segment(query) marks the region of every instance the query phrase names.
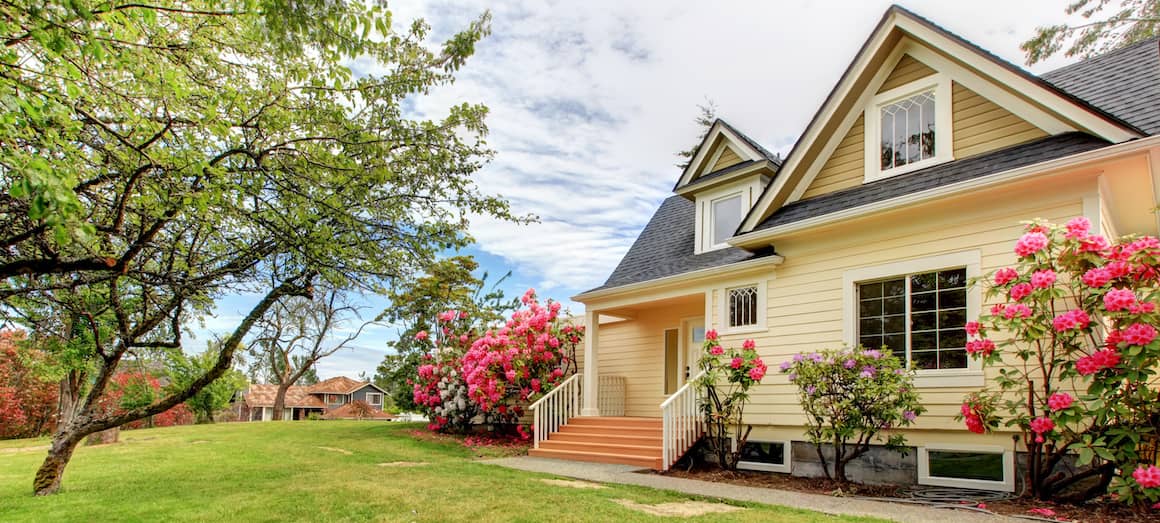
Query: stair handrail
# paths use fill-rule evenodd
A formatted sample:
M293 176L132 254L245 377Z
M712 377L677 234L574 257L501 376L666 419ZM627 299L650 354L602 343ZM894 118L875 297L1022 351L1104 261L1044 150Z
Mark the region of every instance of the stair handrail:
M701 409L702 398L700 389L696 382L706 374L702 371L689 379L675 392L663 401L660 405L663 423L662 440L662 470L667 471L673 463L694 445L703 433L703 419Z
M582 382L582 373L577 373L562 382L528 407L533 413L534 448L539 448L540 442L559 430L563 426L567 424L569 419L579 414L583 399L581 386Z

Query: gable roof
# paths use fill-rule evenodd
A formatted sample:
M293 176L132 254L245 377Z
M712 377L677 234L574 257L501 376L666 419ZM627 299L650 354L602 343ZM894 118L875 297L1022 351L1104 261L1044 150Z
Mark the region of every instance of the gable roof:
M287 389L284 404L284 408L312 408L325 409L326 405L317 397L307 391L307 387L299 386L291 386ZM278 388L277 384L252 384L244 395L245 403L250 407L273 407Z
M1065 133L951 162L929 167L908 173L784 205L754 229L759 231L812 219L936 188L954 184L1096 149L1111 145L1108 141L1082 133Z
M1074 130L1084 131L1112 142L1119 142L1147 134L1123 120L984 50L970 42L907 10L896 5L889 8L878 25L827 97L789 153L778 176L765 188L757 202L742 221L735 236L751 231L780 207L791 200L790 195L806 176L805 170L818 160L819 154L834 134L832 129L842 115L858 109L857 98L867 96L866 87L878 71L871 66L889 54L904 37L949 54L965 64L969 73L987 77L1034 100L1036 105L1056 115Z
M754 253L740 248L730 247L694 255L695 231L695 203L680 196L671 196L664 201L613 272L602 286L587 291L583 294L661 278L762 257L772 253Z
M708 130L697 147L673 189L675 191L715 172L707 172L697 176L709 159L713 144L720 138L724 139L726 143L734 145L741 153L742 163L749 161L769 161L780 166L780 159L777 154L772 153L725 121L718 117ZM729 169L736 166L731 166L724 169Z
M1160 133L1160 38L1152 38L1045 73L1041 78L1066 92L1086 101L1152 135Z
M308 392L315 394L349 394L371 383L359 381L343 376L333 377L328 379L307 387Z

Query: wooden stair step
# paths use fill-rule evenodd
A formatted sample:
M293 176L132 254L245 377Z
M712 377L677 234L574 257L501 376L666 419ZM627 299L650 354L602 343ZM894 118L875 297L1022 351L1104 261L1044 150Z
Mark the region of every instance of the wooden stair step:
M660 469L662 457L646 457L618 454L594 452L556 450L543 448L541 442L541 448L529 450L529 456L577 461L633 465L647 468Z
M656 418L641 418L619 417L574 417L568 420L568 424L573 425L592 425L609 426L636 427L659 428L663 426L663 420Z
M663 427L640 427L590 424L586 425L576 425L570 423L559 428L559 432L567 432L597 434L617 434L632 435L655 436L659 437L663 435Z
M551 434L546 441L557 441L584 442L593 441L634 445L655 445L660 446L663 440L662 436L640 435L608 434L603 433L573 432L559 432Z
M568 451L594 452L658 458L662 456L662 447L658 441L656 445L635 445L596 441L585 441L581 442L548 440L540 442L540 449L546 449Z

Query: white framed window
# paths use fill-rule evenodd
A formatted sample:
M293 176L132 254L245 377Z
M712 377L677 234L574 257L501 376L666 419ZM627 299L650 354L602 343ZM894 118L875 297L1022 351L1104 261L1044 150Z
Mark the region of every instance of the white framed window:
M983 386L983 374L980 363L965 354L966 335L963 327L967 321L977 320L982 301L981 289L967 285L969 279L981 275L981 253L976 250L912 259L848 270L843 275L843 341L850 346L862 345L872 349L886 345L896 355L906 360L908 367L917 370L916 387L950 386Z
M366 395L368 404L374 406L378 406L382 405L382 393L367 393Z
M739 469L785 473L791 473L791 459L792 449L790 441L762 441L748 440L743 447L738 465Z
M758 311L760 307L757 284L740 287L735 287L726 289L727 310L726 323L730 329L758 326Z
M876 95L865 109L865 181L868 182L909 172L953 159L951 80L946 75L934 74Z
M993 446L928 445L919 448L917 453L918 471L918 484L923 485L941 486L1013 492L1015 488L1015 457L1013 450Z
M725 246L728 239L732 237L743 217L742 196L740 192L710 201L711 210L710 225L712 247L718 247Z

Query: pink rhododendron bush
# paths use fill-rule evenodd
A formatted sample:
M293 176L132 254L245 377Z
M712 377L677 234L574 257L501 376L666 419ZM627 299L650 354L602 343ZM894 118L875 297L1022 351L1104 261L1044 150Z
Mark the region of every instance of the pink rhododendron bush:
M890 449L905 455L908 449L903 434L890 430L911 425L925 410L913 385L914 371L905 371L905 363L885 350L860 348L832 350L798 355L780 365L780 370L798 387L800 404L806 415L806 432L815 448L828 479L847 483L846 467L850 462L868 452L875 442L883 443ZM823 449L827 444L833 452L832 460L828 459Z
M710 453L715 456L719 465L726 470L736 470L744 446L753 426L742 426L744 408L749 399L748 392L751 387L761 382L767 371L767 366L757 354L755 341L746 339L740 349L721 347L716 330L708 330L706 334L699 366L703 373L696 384L701 390L704 400L702 408L706 425L706 444Z
M966 399L959 416L972 432L982 433L1004 426L1018 430L1027 456L1023 477L1031 494L1042 499L1086 500L1110 491L1123 501L1144 506L1160 501L1160 470L1155 466L1157 433L1160 423L1157 372L1160 368L1160 342L1157 338L1157 283L1160 276L1160 239L1131 237L1114 244L1090 231L1090 221L1080 216L1062 227L1046 222L1031 223L1014 248L1019 260L1015 266L1001 269L982 282L989 298L1001 300L976 322L967 323L968 352L987 366L1002 366L989 388ZM1074 456L1080 468L1067 467L1068 455Z
M417 340L432 342L432 351L426 355L414 384L414 400L432 420L431 430L464 432L469 430L474 421L515 427L517 431L527 432L517 423L527 407L576 372L575 349L582 342L584 327L567 324L559 318L560 304L551 300L541 305L532 289L521 298L522 306L502 325L485 326L477 325L460 313L449 311L440 315L441 331L434 335L424 332L417 333Z

